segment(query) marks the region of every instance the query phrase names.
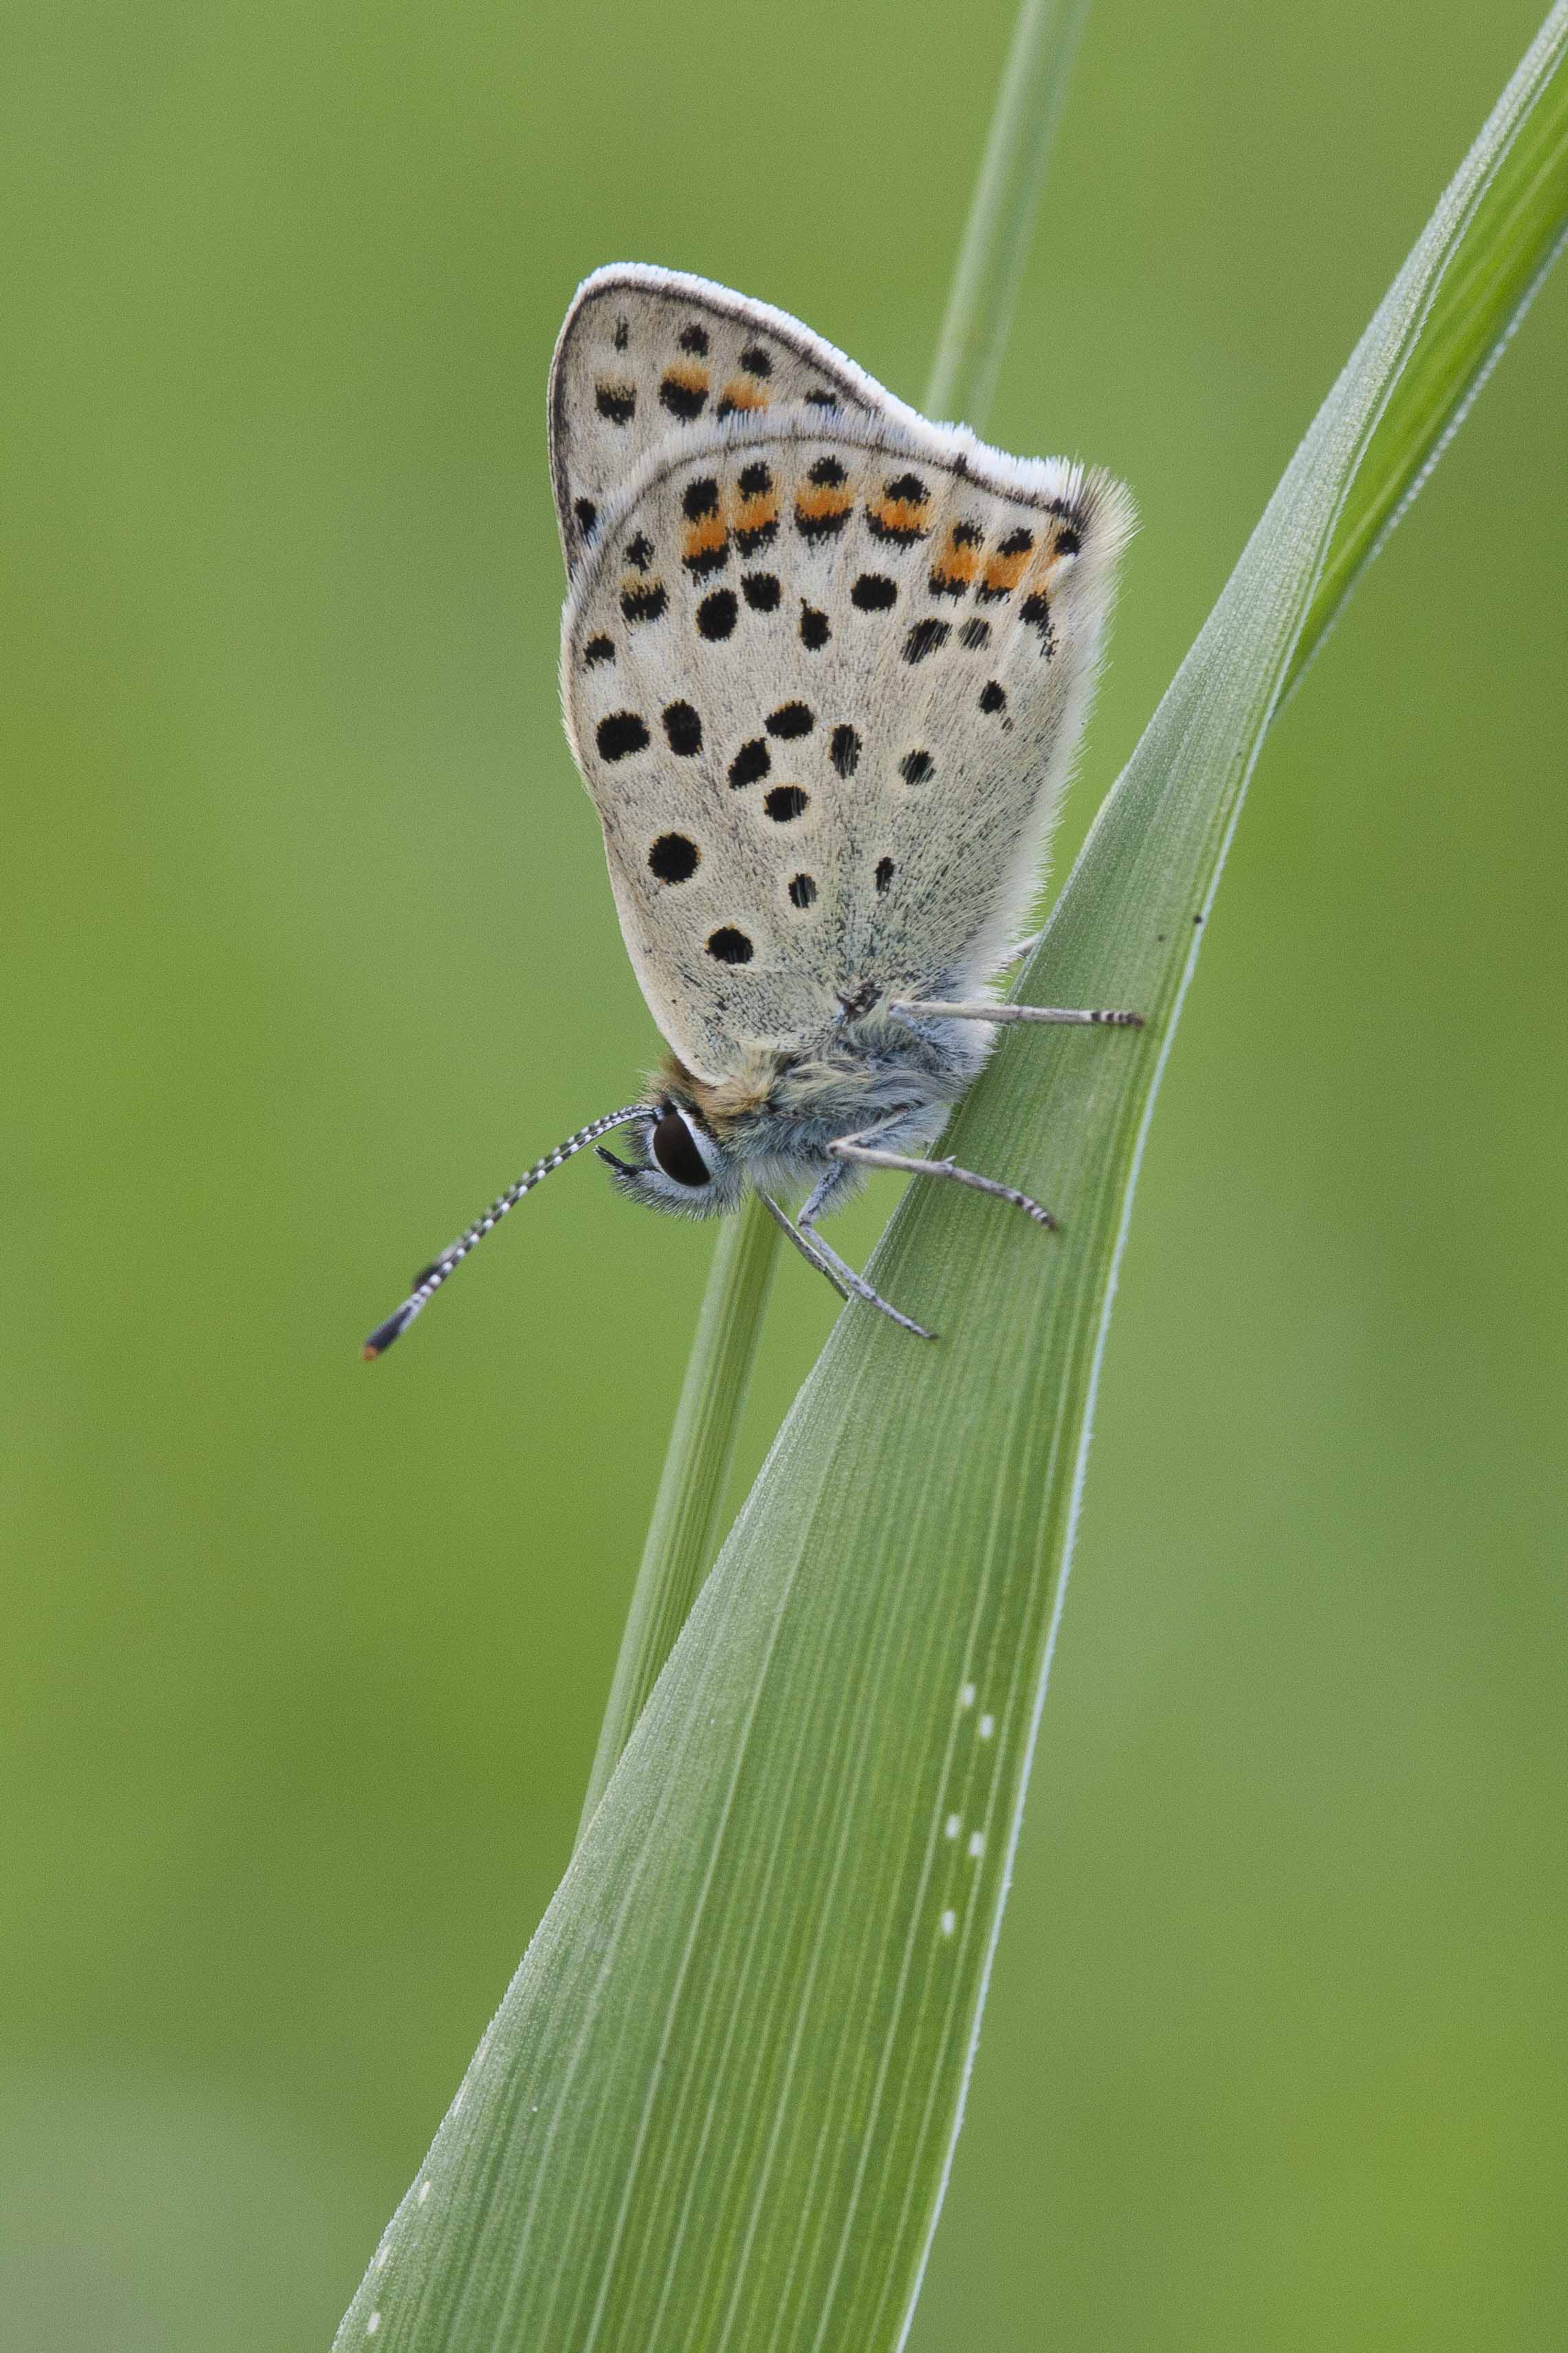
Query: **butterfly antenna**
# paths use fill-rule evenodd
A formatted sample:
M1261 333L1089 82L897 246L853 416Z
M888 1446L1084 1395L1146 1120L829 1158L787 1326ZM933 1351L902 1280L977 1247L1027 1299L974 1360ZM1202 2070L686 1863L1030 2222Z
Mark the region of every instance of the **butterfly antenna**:
M397 1340L469 1252L528 1192L562 1165L606 1133L640 1119L658 1116L657 1107L639 1104L623 1108L584 1127L522 1175L499 1197L475 1223L416 1276L410 1294L393 1314L374 1329L363 1345L363 1355L367 1361L378 1357Z

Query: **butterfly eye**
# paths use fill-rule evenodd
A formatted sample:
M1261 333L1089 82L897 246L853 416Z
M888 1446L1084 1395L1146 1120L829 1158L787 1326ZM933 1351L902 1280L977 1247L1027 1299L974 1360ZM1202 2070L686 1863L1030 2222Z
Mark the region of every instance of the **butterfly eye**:
M650 1141L652 1155L658 1167L676 1182L694 1188L710 1182L710 1173L683 1117L678 1111L670 1110L656 1124Z

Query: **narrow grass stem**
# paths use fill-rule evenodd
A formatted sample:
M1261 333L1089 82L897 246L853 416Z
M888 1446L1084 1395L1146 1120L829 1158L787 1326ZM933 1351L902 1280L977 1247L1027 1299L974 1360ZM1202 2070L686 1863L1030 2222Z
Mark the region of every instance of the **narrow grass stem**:
M591 1818L716 1551L716 1534L776 1262L777 1229L757 1198L749 1197L740 1213L721 1222L583 1810L579 1838Z
M581 1817L581 1839L717 1551L718 1524L762 1332L780 1240L779 1230L757 1199L752 1198L720 1230ZM1031 245L1047 165L1089 0L1022 0L942 327L924 405L929 415L959 415L982 432L994 396Z
M1089 0L1022 0L925 396L926 414L963 420L983 433L993 404L1034 237L1044 184Z

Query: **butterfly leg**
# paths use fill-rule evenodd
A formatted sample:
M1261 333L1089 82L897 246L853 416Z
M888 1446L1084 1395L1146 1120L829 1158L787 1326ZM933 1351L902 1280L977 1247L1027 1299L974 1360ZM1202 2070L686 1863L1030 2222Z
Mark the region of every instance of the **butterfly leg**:
M1043 929L1016 942L1007 952L1004 961L1005 965L1020 962L1036 949L1047 934Z
M768 1213L804 1259L826 1278L845 1301L852 1295L820 1252L821 1245L814 1247L776 1201L765 1193L759 1191L758 1198Z
M921 1019L974 1019L1000 1024L1025 1023L1142 1027L1142 1016L1131 1010L1045 1008L984 1001L955 1002L933 1000L896 1000L887 1008L893 1017L910 1021Z
M932 1160L903 1155L868 1145L863 1136L851 1136L837 1140L826 1148L837 1159L909 1175L941 1177L999 1199L1024 1211L1034 1222L1045 1228L1054 1228L1057 1222L1051 1213L1035 1199L1021 1191L958 1166L951 1157ZM875 1128L865 1134L876 1134Z
M814 1219L822 1212L843 1181L843 1168L835 1167L817 1182L794 1224L765 1195L760 1197L798 1249L838 1288L871 1305L912 1335L930 1340L938 1335L901 1314L879 1295L865 1279L854 1271L815 1230Z

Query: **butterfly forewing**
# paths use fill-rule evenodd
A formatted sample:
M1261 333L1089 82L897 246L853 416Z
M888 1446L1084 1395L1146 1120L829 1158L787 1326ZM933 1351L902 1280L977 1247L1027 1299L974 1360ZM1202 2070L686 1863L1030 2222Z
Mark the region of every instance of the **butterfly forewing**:
M704 280L637 265L616 265L596 272L581 287L560 332L551 375L549 404L552 469L559 522L569 575L595 543L609 504L656 445L668 438L676 444L694 427L736 417L762 418L802 404L823 417L900 406L848 359L788 316Z
M603 823L617 910L639 982L662 1032L698 1076L724 1078L755 1055L826 1046L847 1014L892 995L947 995L992 970L1034 889L1043 843L1083 719L1130 509L1118 485L1058 460L1026 465L903 412L822 414L800 406L661 439L606 512L566 610L563 694L574 750Z

